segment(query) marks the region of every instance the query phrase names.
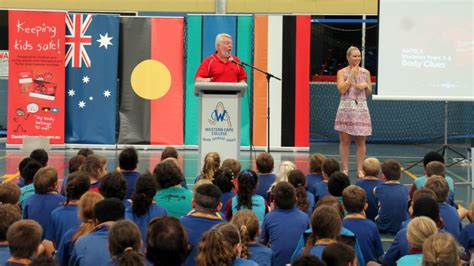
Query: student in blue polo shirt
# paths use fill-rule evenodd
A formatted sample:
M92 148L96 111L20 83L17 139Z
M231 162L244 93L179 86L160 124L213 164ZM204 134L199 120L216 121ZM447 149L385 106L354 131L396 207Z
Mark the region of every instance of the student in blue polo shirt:
M11 266L16 265L28 265L33 257L34 256L38 255L37 252L40 245L43 233L40 224L33 220L21 220L12 224L8 229L6 236L11 254L6 263L2 264L3 265Z
M73 156L69 161L68 166L69 175L77 171L79 171L79 169L86 159L87 158L81 155L75 155L77 156ZM60 195L66 196L66 185L68 181L68 176L65 176L62 183L60 193L62 194Z
M131 201L125 198L127 191L127 183L125 179L119 171L115 171L108 173L101 178L99 189L99 193L105 197L103 198L117 198L123 202L125 208L130 207L131 205Z
M367 207L365 190L355 185L352 185L343 190L342 196L344 209L348 212L343 221L343 226L354 233L359 243L365 260L368 261L378 261L379 257L383 255L384 252L381 240L376 224L365 217L365 210Z
M147 173L142 175L137 179L136 184L135 191L132 196L132 206L127 207L125 215L126 219L134 222L138 227L144 244L146 242L146 234L148 225L151 220L157 217L166 216L168 213L165 208L160 206L153 201L153 198L156 192L156 182L151 174Z
M221 197L222 209L225 210L228 202L232 198L237 194L233 192L234 188L233 178L234 174L230 168L221 167L221 168L216 171L214 175L214 178L212 182L215 185L219 188L222 194Z
M339 163L336 159L332 158L326 158L323 162L321 168L322 166L322 174L323 178L322 182L319 182L314 185L313 188L314 193L315 197L315 202L316 202L326 196L329 195L328 188L327 184L330 176L335 172L340 171L340 167Z
M374 194L379 202L379 209L377 217L374 219L380 233L386 233L395 234L400 230L402 222L406 221L408 218L407 205L408 207L408 193L406 188L400 184L401 172L401 166L396 160L385 160L382 165L382 173L384 174L386 181L382 184L377 186L374 190Z
M457 210L446 202L448 197L449 189L448 183L443 177L439 176L432 176L425 182L425 187L432 190L436 195L436 199L438 203L441 218L442 218L445 224L444 228L448 232L452 234L455 239L459 239L460 234L462 226Z
M80 266L93 265L109 265L111 258L108 248L109 229L114 223L116 221L123 219L125 211L122 201L116 198L107 198L95 204L94 211L96 216L95 227L89 234L84 235L77 240L74 245L70 260L69 265L76 265Z
M42 166L36 160L30 159L29 158L29 162L22 168L21 174L25 183L24 182L24 186L20 188L20 196L19 201L21 209L24 210L25 205L27 200L30 196L34 194L35 190L34 185L34 177L36 173Z
M367 202L368 206L366 212L366 218L374 221L375 218L378 212L378 201L374 194L374 188L379 185L383 184L384 182L378 178L380 171L380 163L378 159L373 157L365 159L363 163L363 167L364 177L356 181L356 185L362 188L366 192Z
M290 263L291 257L300 237L309 227L309 219L306 213L302 212L295 206L296 200L296 192L294 187L288 182L283 181L276 184L273 193L274 204L276 208L265 216L261 229L260 242L264 244L270 244L275 257L274 264L277 265L283 265Z
M402 257L396 262L397 266L404 266L421 265L423 256L422 248L423 244L429 237L438 233L437 227L434 221L427 217L421 216L415 218L411 220L407 226L407 239L410 245L410 249L409 254Z
M145 265L145 260L143 255L140 251L142 247L142 243L139 230L137 226L133 222L125 220L121 220L114 223L110 228L109 232L108 245L108 249L112 258L112 260L109 265Z
M23 214L23 219L32 219L36 221L44 228L48 228L51 220L51 212L67 200L66 198L59 194L56 189L57 189L58 174L56 169L52 167L42 167L35 175L34 180L35 194L29 197L26 202ZM44 229L42 234L45 234Z
M126 147L119 155L119 167L122 174L126 181L127 185L127 191L125 199L130 199L134 190L135 190L135 186L137 179L141 174L137 171L138 160L138 156L137 152L134 147Z
M191 248L191 252L186 260L185 265L195 265L195 258L197 254L197 249L203 234L215 225L223 222L223 219L219 212L221 205L220 201L221 193L218 187L212 184L203 184L197 187L192 202L193 206L193 210L186 215L180 218L180 222L186 230Z
M17 206L10 204L0 204L0 218L1 216L0 223L0 265L4 265L11 256L6 236L8 228L14 223L21 220L21 214L20 210Z
M307 181L306 177L302 171L298 170L291 170L288 175L288 182L294 186L296 190L297 204L298 208L303 212L307 213L308 217L312 217L311 216L315 207L314 194L310 192L305 189Z
M307 181L306 189L310 192L314 194L315 193L314 188L315 184L323 181L322 170L322 165L323 161L327 158L322 154L318 153L314 153L310 156L309 167L309 173L306 177Z
M268 192L271 185L275 182L276 176L272 172L274 168L274 159L270 153L263 152L257 155L256 160L256 168L258 175L258 183L256 191L256 194L261 196L269 202Z
M46 230L45 242L51 242L47 244L53 244L57 248L61 239L66 231L79 225L78 216L78 206L80 197L89 190L90 185L90 181L86 174L79 172L75 172L70 175L66 188L66 193L67 199L63 206L61 206L53 210L51 214L51 220Z

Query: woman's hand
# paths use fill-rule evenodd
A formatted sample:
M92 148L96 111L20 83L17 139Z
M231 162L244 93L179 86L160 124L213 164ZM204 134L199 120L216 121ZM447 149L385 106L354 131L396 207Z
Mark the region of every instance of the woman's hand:
M364 82L362 82L355 85L355 87L359 90L366 90L364 89L368 88L368 83Z

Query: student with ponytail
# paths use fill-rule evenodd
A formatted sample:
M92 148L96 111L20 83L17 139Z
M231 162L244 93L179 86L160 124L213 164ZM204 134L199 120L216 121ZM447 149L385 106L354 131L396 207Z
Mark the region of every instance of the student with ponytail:
M199 245L199 249L196 261L196 266L230 265L228 266L257 266L258 264L253 261L241 258L240 259L241 251L241 240L239 231L232 223L228 223L224 224L218 224L205 233Z
M204 159L204 164L200 174L196 177L195 182L195 183L200 179L207 179L211 181L213 181L214 173L219 169L220 165L220 157L218 153L216 152L211 152L207 153Z
M241 210L236 213L232 218L231 223L235 225L239 229L241 237L241 257L247 259L257 262L261 266L269 266L273 265L273 253L271 249L257 242L257 237L259 233L259 222L258 218L255 213L250 210Z
M145 261L144 256L140 251L141 247L141 242L140 233L138 227L134 223L130 221L122 220L123 221L118 221L112 225L109 231L108 238L108 247L112 260L110 265L119 266L141 266L145 265Z
M288 182L294 186L296 190L297 207L302 211L308 214L308 217L311 217L314 207L315 203L314 198L314 194L310 192L305 190L306 184L306 177L302 171L298 170L293 170L288 173Z
M143 243L146 243L146 234L148 225L151 220L157 217L167 216L168 212L165 208L158 205L153 201L153 198L156 193L157 184L153 176L149 173L145 173L138 178L136 183L135 190L132 196L132 206L126 208L125 216L127 220L133 221L139 228Z
M234 196L227 206L225 213L226 219L229 220L231 219L233 214L240 210L247 209L254 211L258 218L260 222L263 222L264 217L268 210L269 209L265 200L262 196L255 194L258 181L258 176L254 171L250 170L244 170L239 174L238 179L238 186L239 188L236 196Z

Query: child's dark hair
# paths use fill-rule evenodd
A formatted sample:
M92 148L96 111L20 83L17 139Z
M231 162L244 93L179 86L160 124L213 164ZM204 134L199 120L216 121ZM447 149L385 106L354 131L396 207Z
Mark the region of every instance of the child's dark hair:
M310 155L309 169L310 173L315 173L322 174L322 164L326 158L323 154L318 153L314 153Z
M117 171L112 171L114 172L107 173L101 180L99 187L99 192L106 198L115 198L119 199L123 201L125 198L127 190L127 186L125 178L123 177L121 173Z
M282 181L277 183L273 191L273 198L277 208L282 209L290 209L294 208L296 201L296 191L294 187L288 182Z
M338 197L342 196L342 193L344 189L350 185L350 181L347 175L342 172L336 171L330 175L328 182L328 192L332 195L336 197Z
M242 250L240 256L246 259L251 255L249 251L248 245L256 239L257 234L259 230L259 219L253 211L249 210L241 210L234 214L231 221L232 225L233 224L239 229L241 237L241 246Z
M77 155L81 155L87 158L89 156L94 154L93 150L92 150L88 148L83 148L79 150L77 154Z
M8 229L6 236L8 242L11 255L15 258L23 258L28 259L32 258L41 242L43 231L40 224L33 220L21 220L12 224Z
M137 216L141 216L147 213L153 201L153 198L156 193L157 187L156 180L148 171L137 178L135 190L132 196L132 210Z
M21 220L21 211L19 207L15 205L11 204L0 204L0 218L1 216L0 223L0 242L6 241L6 236L8 228L15 222Z
M266 173L270 173L273 171L274 167L274 160L271 154L269 153L263 152L258 155L256 159L256 167L259 173L266 174Z
M341 203L340 202L337 198L331 195L327 195L321 199L316 203L316 208L317 208L321 206L328 206L333 208L337 211L339 215L341 220L343 220L344 216L344 210Z
M73 156L69 161L68 167L69 173L70 174L79 170L81 165L85 162L86 158L85 156L81 155L75 155L77 156Z
M328 206L319 206L313 213L311 219L311 223L312 233L308 238L304 249L302 254L308 254L309 252L315 244L316 240L323 238L337 239L340 233L342 225L342 221L338 213L335 208Z
M311 254L307 254L301 256L297 259L290 265L294 266L326 266L326 263L316 256Z
M53 259L44 254L41 255L33 257L28 265L29 266L56 266L57 264Z
M239 188L237 193L238 197L237 206L237 210L241 210L241 207L245 207L252 210L252 196L254 193L258 182L258 178L257 174L253 171L248 169L241 172L238 177L238 184Z
M94 209L95 217L99 224L110 221L117 221L123 219L125 214L125 209L122 201L116 198L107 198L103 200L96 203Z
M384 161L381 168L382 168L382 172L387 180L399 180L401 177L401 167L399 163L395 160L387 160L385 161Z
M233 171L229 168L225 168L223 167L219 169L214 173L213 181L212 181L214 185L216 185L220 189L222 193L229 192L234 188L234 183L232 182L233 180L234 175Z
M154 177L156 178L159 189L164 189L180 184L183 180L184 182L184 177L179 167L174 164L175 163L169 162L163 162L158 164L157 164L153 172Z
M241 165L239 161L234 159L225 159L222 163L221 168L227 168L231 170L233 174L234 177L239 175L238 174L240 173L241 169Z
M340 171L340 165L338 161L336 159L332 158L326 158L323 162L321 167L322 169L322 173L327 176L328 179L332 174L333 173L337 171Z
M442 224L441 223L439 207L436 200L430 198L424 197L426 198L420 198L413 202L413 211L412 218L423 216L425 216L431 219L438 225Z
M47 164L49 159L48 154L44 149L36 149L31 152L29 157L35 160L41 164L44 168Z
M220 202L221 196L221 192L217 186L212 184L202 184L196 188L194 196L194 200L197 206L206 210L210 212L216 212Z
M196 261L198 266L211 265L231 265L231 263L238 255L235 250L235 246L240 243L240 235L238 229L232 223L222 223L216 225L204 234L199 245Z
M345 210L349 212L356 213L362 212L364 209L367 199L366 194L364 190L358 186L353 185L349 185L351 186L346 187L342 193L342 198Z
M6 183L0 184L0 204L18 204L21 193L20 189L17 184L10 182Z
M19 164L18 169L20 173L20 176L24 177L23 176L22 171L25 166L30 162L30 161L35 160L29 157L26 157L22 159Z
M104 157L92 154L92 155L87 156L86 159L82 165L80 166L79 170L84 172L90 177L98 179L100 174L102 171L106 163L106 159Z
M308 201L305 186L306 188L306 177L304 173L302 171L298 170L293 170L288 173L288 182L295 187L296 193L297 205L300 210L307 213L309 205Z
M435 193L437 202L440 203L444 202L447 200L449 193L449 187L447 182L443 177L434 175L426 179L425 188L432 190Z
M140 252L141 246L141 241L140 232L137 226L133 222L126 220L121 220L113 224L110 229L108 235L108 246L110 254L112 258L119 261L113 265L122 266L145 265L144 255Z
M121 170L131 171L136 169L138 164L138 155L136 149L133 147L128 147L121 151L119 155L119 166Z
M429 163L433 161L437 161L440 162L444 164L445 163L444 158L442 155L435 151L431 151L427 153L426 153L423 159L423 163L424 169L428 164Z
M56 187L58 179L58 174L57 170L53 167L43 167L37 171L34 177L34 183L35 193L41 194L45 194L52 191L56 190Z
M42 168L42 165L35 160L30 158L29 157L28 163L20 170L20 174L23 178L25 182L25 184L29 184L33 182L34 178L34 176L38 170Z
M322 254L322 258L327 265L336 266L345 266L354 261L355 259L355 254L354 249L350 246L346 244L340 242L336 242L329 245L325 248Z
M147 232L146 255L147 260L156 265L161 265L180 266L183 264L191 250L188 241L188 237L186 231L177 218L168 216L156 218L150 221Z
M178 154L177 150L173 147L169 146L167 146L162 152L160 161L162 161L167 158L173 158L178 159Z
M90 180L85 173L81 172L73 172L73 173L69 175L66 185L66 194L67 200L65 204L66 205L68 205L71 200L79 200L83 194L84 194L89 190L90 186Z

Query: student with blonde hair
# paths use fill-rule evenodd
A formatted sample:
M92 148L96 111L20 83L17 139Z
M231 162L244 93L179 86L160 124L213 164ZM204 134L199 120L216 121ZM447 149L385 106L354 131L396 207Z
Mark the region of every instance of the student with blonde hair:
M401 266L406 265L408 266L413 265L417 265L421 264L423 256L423 250L422 252L423 243L431 236L438 232L437 226L433 220L429 218L424 216L420 216L415 218L411 220L407 227L407 239L410 245L410 254L402 257L396 262L397 266Z
M213 177L215 172L219 169L221 161L220 158L219 154L216 152L211 152L207 153L204 159L204 164L201 170L201 173L196 177L195 182L195 183L200 179L207 179L211 181L213 181Z
M450 233L438 233L431 236L424 242L423 247L423 256L422 265L427 266L462 265L461 264L458 254L458 247L456 241Z
M383 181L378 178L381 170L381 166L379 160L373 157L368 157L370 158L365 159L362 166L364 176L356 182L356 185L364 189L366 193L368 207L366 211L366 217L373 221L377 215L378 209L378 201L374 194L374 188L379 185L383 184Z

